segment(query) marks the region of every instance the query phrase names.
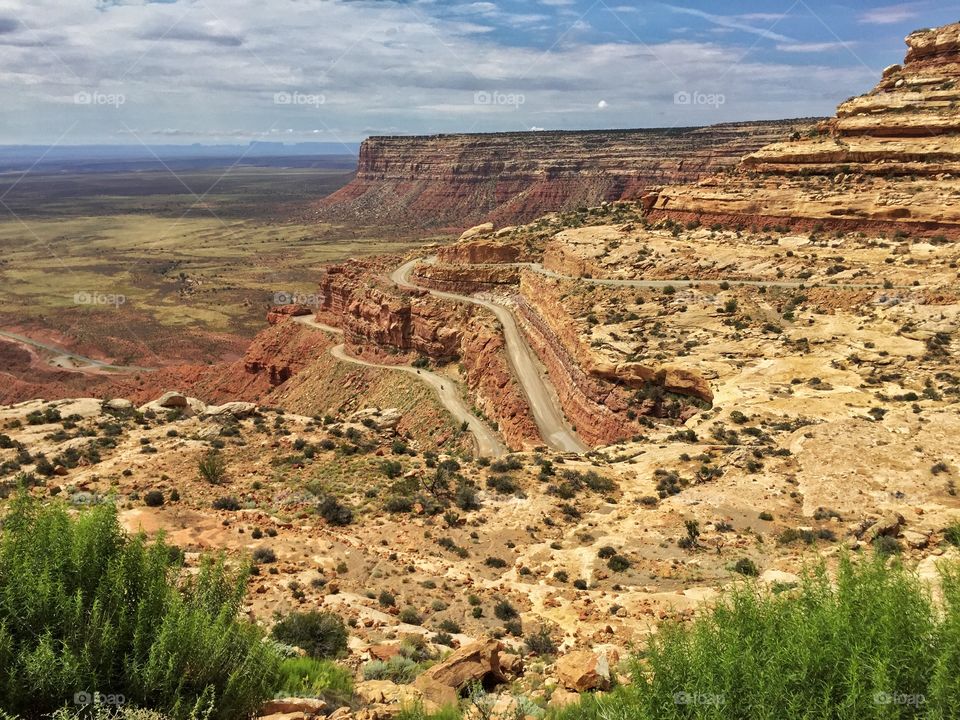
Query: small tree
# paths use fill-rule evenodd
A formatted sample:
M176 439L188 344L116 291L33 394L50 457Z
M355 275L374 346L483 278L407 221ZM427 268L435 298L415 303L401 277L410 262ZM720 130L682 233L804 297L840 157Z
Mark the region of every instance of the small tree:
M341 655L346 651L348 635L345 625L339 616L330 612L309 611L311 612L294 612L281 619L273 628L271 635L280 642L301 648L310 656L318 659L333 658Z

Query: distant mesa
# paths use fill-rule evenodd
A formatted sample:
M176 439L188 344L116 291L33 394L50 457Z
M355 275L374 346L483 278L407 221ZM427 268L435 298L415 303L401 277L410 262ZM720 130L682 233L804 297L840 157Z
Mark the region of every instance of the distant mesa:
M689 185L666 187L658 196L653 207L655 216L758 228L785 226L797 228L855 229L883 232L895 227L915 234L960 236L960 66L960 23L913 33L905 39L909 49L904 64L886 68L878 85L870 92L840 104L836 116L786 142L773 143L746 156L734 175L720 175Z
M500 226L527 222L553 211L564 211L620 199L637 199L667 183L691 182L735 166L743 155L795 133L806 133L817 121L810 119L769 122L743 123L687 128L560 132L476 134L368 138L361 146L357 176L350 184L317 203L320 218L421 227L462 229L490 221Z

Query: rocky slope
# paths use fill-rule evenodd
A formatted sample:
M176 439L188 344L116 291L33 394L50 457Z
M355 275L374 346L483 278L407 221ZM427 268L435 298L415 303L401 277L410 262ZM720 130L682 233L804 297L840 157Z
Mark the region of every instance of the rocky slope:
M501 225L530 220L547 212L599 204L603 200L638 197L654 187L670 182L690 182L736 164L741 156L798 131L805 132L813 120L729 124L698 128L565 132L511 133L409 137L372 137L362 144L356 180L319 203L320 216L372 223L396 223L419 226L464 227L489 219Z
M960 23L916 32L905 39L909 49L904 64L888 67L873 91L840 104L835 117L818 125L814 132L797 134L791 141L774 143L745 157L736 174L711 178L692 185L665 188L653 204L654 215L712 223L717 221L755 227L784 225L889 231L960 236L960 181L955 176L960 168L960 111Z

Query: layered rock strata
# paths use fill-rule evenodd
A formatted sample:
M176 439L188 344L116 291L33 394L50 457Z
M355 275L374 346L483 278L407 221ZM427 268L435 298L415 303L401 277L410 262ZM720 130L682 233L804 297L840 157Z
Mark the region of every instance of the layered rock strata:
M774 143L746 156L734 175L719 175L692 185L667 187L654 199L652 216L740 225L753 228L789 226L805 229L858 229L876 232L903 231L913 234L960 236L960 145L960 23L912 33L905 39L909 49L904 64L887 67L878 85L871 92L840 104L835 118L820 123L812 133L797 133L790 141Z
M690 182L735 165L743 155L808 128L814 121L804 120L728 124L694 128L446 135L411 137L371 137L362 144L356 178L350 184L317 203L319 217L359 222L463 228L489 219L502 226L527 221L551 211L596 205L605 200L632 199L666 183Z

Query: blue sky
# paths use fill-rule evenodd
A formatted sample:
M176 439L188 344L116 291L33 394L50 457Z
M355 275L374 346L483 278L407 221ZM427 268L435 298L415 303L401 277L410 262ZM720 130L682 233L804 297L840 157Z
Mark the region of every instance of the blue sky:
M756 2L552 0L454 2L435 0L53 0L0 0L0 84L6 108L0 143L231 143L259 140L354 142L370 134L689 126L728 121L832 114L839 101L872 88L884 66L903 60L905 35L914 29L960 21L960 4L926 0L895 4L887 2Z

